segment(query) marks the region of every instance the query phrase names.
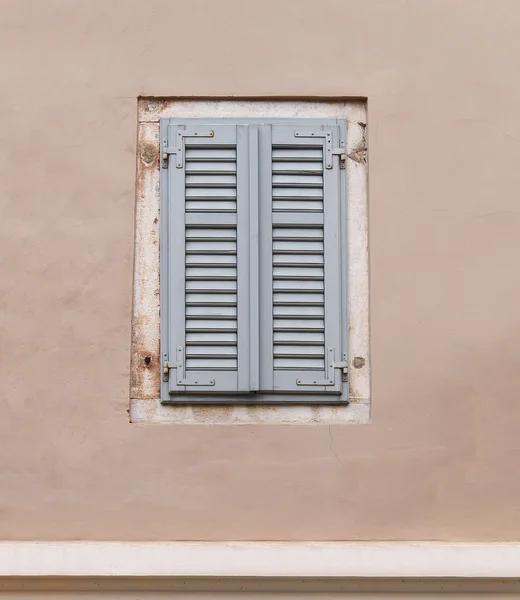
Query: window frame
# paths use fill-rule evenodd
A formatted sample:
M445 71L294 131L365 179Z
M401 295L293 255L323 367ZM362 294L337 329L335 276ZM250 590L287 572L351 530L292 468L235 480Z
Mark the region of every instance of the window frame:
M308 101L218 100L189 100L173 98L140 98L139 103L139 119L135 265L132 351L131 420L135 422L208 423L222 422L235 423L303 423L307 422L352 423L368 422L370 417L370 377L368 343L368 265L367 242L366 153L366 106L364 100ZM214 117L227 117L291 117L346 118L348 123L347 158L349 216L349 330L351 343L349 348L350 382L350 406L303 406L297 402L289 406L261 406L251 407L237 406L219 407L205 406L195 410L192 406L160 405L158 393L160 374L158 343L159 287L158 266L158 189L159 166L158 161L158 124L160 118Z

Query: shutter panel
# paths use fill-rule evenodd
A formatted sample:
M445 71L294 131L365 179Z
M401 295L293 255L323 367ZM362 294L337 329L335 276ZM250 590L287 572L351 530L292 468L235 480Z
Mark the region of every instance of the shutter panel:
M264 136L269 152L260 166L261 182L261 282L263 310L261 316L262 353L261 372L261 388L273 392L295 392L302 394L339 395L342 390L342 372L333 365L343 360L341 344L342 328L346 326L342 308L341 235L342 231L341 190L341 172L338 157L331 152L340 145L340 125L317 126L314 122L310 127L303 119L298 125L273 125Z
M167 331L166 355L169 365L168 400L175 400L177 395L188 393L197 394L232 393L249 391L249 349L245 347L250 336L248 271L250 247L249 228L248 132L245 126L206 124L202 122L180 124L172 119L163 126L163 149L168 148L166 179L167 197L162 209L167 209L168 267L162 263L166 258L161 247L161 273L169 279L167 298L162 297L162 306L167 308L168 315L162 315L163 342Z

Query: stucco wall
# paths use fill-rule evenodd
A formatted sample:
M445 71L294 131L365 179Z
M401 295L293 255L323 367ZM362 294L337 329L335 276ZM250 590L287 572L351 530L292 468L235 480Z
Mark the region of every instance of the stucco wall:
M0 269L0 537L6 539L351 539L511 540L520 538L520 402L520 286L517 273L520 250L520 80L518 76L520 8L516 0L319 0L208 1L132 0L1 0L0 195L2 202ZM137 95L325 97L368 96L371 303L372 423L368 425L322 426L149 426L128 423Z

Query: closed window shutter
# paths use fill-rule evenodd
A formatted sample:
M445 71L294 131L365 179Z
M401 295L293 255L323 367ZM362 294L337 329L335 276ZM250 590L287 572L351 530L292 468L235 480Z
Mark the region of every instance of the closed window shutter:
M344 177L337 154L343 152L345 141L345 123L332 120L215 120L173 119L161 120L161 348L163 364L162 402L340 402L348 399L348 386L344 386L341 367L346 355L347 331L346 304L346 211Z
M249 134L245 126L196 123L179 124L171 120L162 124L163 166L162 185L167 187L167 201L162 207L169 214L161 216L163 227L160 236L167 236L167 253L161 252L162 273L169 286L161 286L163 312L162 317L163 343L167 339L167 347L163 348L163 357L168 364L165 373L168 394L175 400L175 395L188 393L199 394L232 393L249 391L250 298L248 276L250 256Z
M342 371L335 367L343 360L342 333L345 324L342 293L345 278L342 272L342 221L345 217L341 205L341 175L339 157L335 155L344 139L339 125L309 126L303 120L294 125L272 125L264 135L264 141L269 153L260 166L261 186L261 226L260 259L262 300L261 326L261 389L273 392L297 392L301 394L339 395L342 390Z

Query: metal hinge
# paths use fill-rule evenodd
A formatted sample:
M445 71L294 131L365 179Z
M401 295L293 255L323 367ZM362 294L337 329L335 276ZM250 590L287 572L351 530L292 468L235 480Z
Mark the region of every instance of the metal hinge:
M328 348L327 355L328 359L326 364L325 375L325 380L315 380L303 381L300 379L296 379L296 384L300 386L335 386L335 380L334 369L342 369L342 381L345 382L348 380L348 365L346 352L342 356L343 360L339 362L334 361L334 348Z
M337 155L339 156L340 164L340 169L345 169L346 161L345 143L346 142L342 141L340 143L341 147L339 148L335 148L331 151L333 155Z
M168 360L164 360L163 363L163 381L168 381L169 379L169 372L170 366Z
M295 137L314 138L325 138L325 169L333 169L333 161L332 159L333 155L339 155L340 159L340 168L345 169L345 141L340 141L340 148L332 148L332 131L317 132L301 131L297 131L293 133Z
M184 156L184 148L183 139L187 137L214 137L214 130L204 131L193 131L186 130L182 131L177 131L176 138L176 145L169 148L167 139L163 140L162 157L162 164L163 168L168 168L168 157L171 153L176 155L176 168L183 168Z
M347 382L348 380L348 369L349 365L347 359L347 354L345 353L344 352L342 356L343 360L334 364L334 368L341 369L342 371L342 382Z
M165 354L163 365L163 381L169 381L169 373L170 369L175 368L177 373L177 378L176 383L180 386L215 386L215 379L206 380L202 379L188 380L185 373L184 348L179 346L176 351L177 357L177 361L175 365L170 365Z

